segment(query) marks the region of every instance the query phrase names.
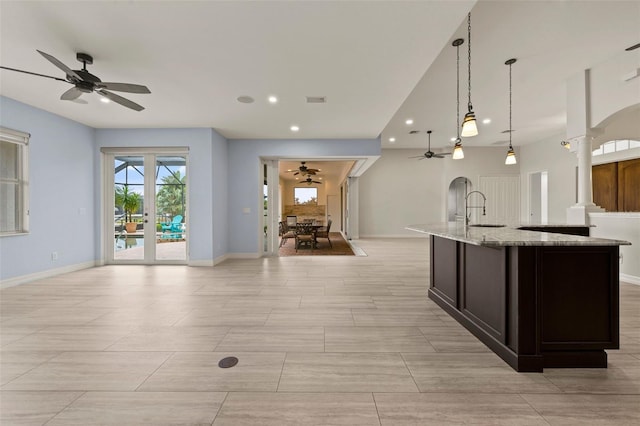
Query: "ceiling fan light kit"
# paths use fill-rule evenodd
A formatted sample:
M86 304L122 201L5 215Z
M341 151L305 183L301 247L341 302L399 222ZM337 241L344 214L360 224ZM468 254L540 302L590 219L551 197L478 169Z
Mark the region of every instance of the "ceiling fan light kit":
M75 86L61 94L60 100L63 100L86 104L87 102L79 97L84 93L89 93L96 92L104 98L136 111L141 111L145 108L130 100L111 92L115 91L142 94L147 94L151 93L147 86L126 83L102 82L100 78L90 73L86 68L87 64L89 65L93 64L93 57L85 53L76 53L76 59L83 64L82 70L73 70L53 56L37 49L37 52L54 65L65 73L65 78L61 78L8 67L0 66L0 68L32 75L44 77L66 82Z

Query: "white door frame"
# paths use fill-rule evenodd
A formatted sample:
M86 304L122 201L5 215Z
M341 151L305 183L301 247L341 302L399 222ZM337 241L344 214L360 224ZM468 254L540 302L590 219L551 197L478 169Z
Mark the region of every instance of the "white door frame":
M278 256L279 248L278 228L279 224L279 207L280 203L279 196L279 160L261 159L260 186L260 205L259 209L261 218L260 223L260 242L259 246L263 256ZM266 165L267 173L267 195L268 199L267 208L267 216L262 215L264 201L262 188L264 184L264 180L263 171ZM266 236L267 242L265 251L264 237L265 239L264 228L267 224L267 231Z
M123 147L119 148L103 147L101 151L102 159L102 205L100 209L101 221L101 247L100 264L188 264L189 256L189 237L190 229L187 225L185 239L187 243L186 249L186 256L184 260L156 260L155 226L145 226L144 259L128 260L114 259L114 242L113 231L115 226L113 211L114 188L115 186L113 168L114 160L117 155L134 155L144 157L145 164L155 164L150 174L145 169L144 178L144 198L148 201L144 203L144 217L150 218L150 223L155 223L155 189L156 181L155 172L156 157L169 155L184 156L186 160L187 175L188 175L189 165L188 147L157 147L143 148ZM188 191L187 189L186 210L186 215L190 213ZM185 222L189 224L188 217L185 217ZM152 239L153 244L145 244Z

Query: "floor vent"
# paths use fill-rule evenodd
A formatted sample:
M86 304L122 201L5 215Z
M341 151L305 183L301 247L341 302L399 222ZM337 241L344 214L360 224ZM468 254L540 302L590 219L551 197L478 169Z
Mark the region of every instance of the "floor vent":
M238 362L238 358L234 357L227 357L222 359L221 359L217 365L221 368L230 368L235 366Z

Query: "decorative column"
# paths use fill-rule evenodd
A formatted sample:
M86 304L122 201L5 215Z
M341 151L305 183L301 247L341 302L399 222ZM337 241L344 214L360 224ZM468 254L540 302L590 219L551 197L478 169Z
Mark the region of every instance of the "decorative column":
M577 184L578 188L578 200L575 205L567 209L567 224L589 225L589 213L596 212L605 212L602 208L593 203L592 186L592 136L588 134L582 136L576 137L570 140L572 151L574 151L574 146L578 159L578 179Z

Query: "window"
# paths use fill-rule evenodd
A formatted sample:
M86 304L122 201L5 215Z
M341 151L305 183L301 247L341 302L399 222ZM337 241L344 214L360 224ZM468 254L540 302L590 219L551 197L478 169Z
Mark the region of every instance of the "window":
M295 187L294 190L294 205L317 205L317 188L313 188Z
M613 140L603 144L598 148L592 151L592 156L596 156L632 149L640 147L640 141L632 140Z
M0 236L28 233L28 152L29 134L5 128L0 126Z

